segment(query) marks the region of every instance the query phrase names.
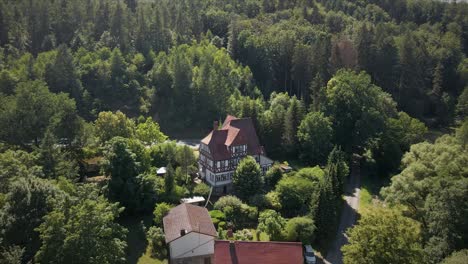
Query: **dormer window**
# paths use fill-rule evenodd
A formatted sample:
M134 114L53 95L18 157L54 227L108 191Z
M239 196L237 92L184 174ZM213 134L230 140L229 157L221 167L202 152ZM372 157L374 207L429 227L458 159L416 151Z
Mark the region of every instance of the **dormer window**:
M232 153L235 154L239 153L243 153L247 151L247 145L240 145L238 146L233 146L232 149Z

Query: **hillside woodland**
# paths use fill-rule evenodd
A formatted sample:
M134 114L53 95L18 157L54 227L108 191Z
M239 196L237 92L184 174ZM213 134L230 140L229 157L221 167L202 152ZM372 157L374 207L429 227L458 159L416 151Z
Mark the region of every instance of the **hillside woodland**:
M454 1L410 0L124 0L0 0L0 263L132 263L128 240L133 231L124 224L126 220L154 214L154 220L142 228L153 259L167 259L161 219L183 197L209 194L208 185L192 183L190 175L197 172L197 153L170 140L180 138L199 138L213 128L213 121L223 121L227 114L252 118L261 142L269 156L279 162L288 161L297 169L284 175L277 164L263 176L253 159L242 160L235 174L233 195L222 197L208 209L221 238L226 238L226 229L234 229L234 239L247 240L266 235L272 240L310 242L323 253L327 251L338 222L346 178L356 157L369 176L384 188L375 197L377 206L361 216L357 226L349 231L350 243L342 249L346 263L462 263L468 243L468 4ZM98 167L99 180L89 182L89 164L94 162ZM167 177L157 177L156 170L167 166Z

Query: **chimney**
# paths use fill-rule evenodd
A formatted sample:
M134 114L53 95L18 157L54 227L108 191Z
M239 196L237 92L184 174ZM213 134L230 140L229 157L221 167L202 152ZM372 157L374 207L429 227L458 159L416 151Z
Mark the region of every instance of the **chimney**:
M213 130L218 130L219 124L219 122L218 121L214 121L213 124Z

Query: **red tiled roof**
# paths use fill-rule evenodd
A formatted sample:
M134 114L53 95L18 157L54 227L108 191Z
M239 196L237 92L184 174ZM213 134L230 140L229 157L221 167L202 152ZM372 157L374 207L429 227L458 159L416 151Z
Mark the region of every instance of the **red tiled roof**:
M166 243L168 243L180 237L181 237L181 230L186 230L186 233L195 232L204 234L216 237L217 233L213 224L210 216L206 208L193 205L189 204L181 204L176 207L170 210L169 212L163 219L164 230Z
M214 262L216 264L256 264L260 263L279 264L303 264L304 262L302 243L298 242L261 242L239 241L220 241L215 241Z
M220 130L214 130L207 135L201 142L209 147L212 156L214 160L223 160L231 158L227 147L241 145L247 145L248 153L250 155L257 155L263 153L263 149L260 145L252 120L249 118L237 118L228 114Z

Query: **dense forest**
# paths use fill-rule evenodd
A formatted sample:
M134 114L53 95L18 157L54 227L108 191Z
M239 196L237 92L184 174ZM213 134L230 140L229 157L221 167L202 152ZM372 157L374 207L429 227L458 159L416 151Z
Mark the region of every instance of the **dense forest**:
M194 185L187 175L196 172L196 154L188 147L178 145L169 138L199 138L212 129L214 120L223 120L227 114L252 118L261 142L269 156L277 160L298 164L298 171L285 175L275 165L263 178L252 160L246 159L239 166L234 179L235 196L225 196L215 203L211 215L222 239L227 225L234 227L236 239L248 240L250 228L266 233L271 239L312 243L325 253L336 229L345 182L355 155L368 175L385 187L375 195L378 205L360 219L359 224L349 232L350 244L343 248L345 263L441 263L454 263L465 256L468 243L468 57L468 4L454 1L409 0L95 0L0 0L0 263L131 263L127 239L132 231L125 228L122 219L155 213L153 222L143 228L155 257L166 257L160 219L184 196L209 194L209 188L206 184ZM87 183L87 165L96 159L105 181ZM156 177L156 169L167 165L166 178ZM247 176L257 181L243 181Z

